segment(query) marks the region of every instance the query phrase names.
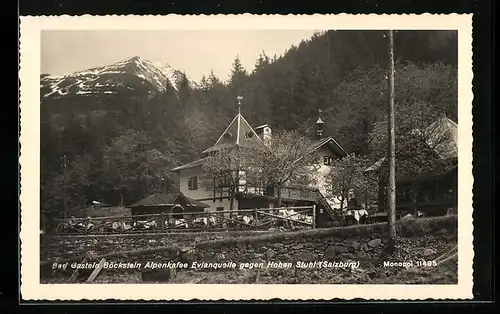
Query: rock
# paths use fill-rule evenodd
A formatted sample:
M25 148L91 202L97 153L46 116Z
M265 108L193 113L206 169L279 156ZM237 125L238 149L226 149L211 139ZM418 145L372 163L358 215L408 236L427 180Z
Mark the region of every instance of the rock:
M307 262L316 260L313 254L309 252L302 252L298 254L297 254L296 258L300 261Z
M334 260L336 256L335 246L330 246L325 250L324 257L330 260Z
M253 264L254 263L262 263L266 264L266 263L263 259L259 258L255 258L251 260Z
M356 258L359 259L365 259L367 256L364 251L358 251L356 255Z
M221 253L217 253L215 257L216 259L221 260L225 259L225 254Z
M268 259L272 259L276 254L273 250L269 249L268 249L266 253L266 255Z
M368 242L368 246L374 248L379 246L382 245L382 240L380 239L374 239Z
M334 249L336 253L347 253L348 251L345 247L341 246L335 246Z
M98 240L97 239L93 239L92 242L95 246L96 245L98 244Z
M353 241L351 244L354 249L357 250L360 248L361 244L357 241Z
M152 239L151 239L147 242L151 244L158 242L156 240Z
M304 244L300 243L302 244L298 244L292 247L292 249L299 250L303 248L304 248Z
M423 256L427 257L428 256L432 255L436 253L435 250L428 248L429 249L425 249L423 253Z
M378 274L377 271L373 270L369 270L367 273L367 276L371 279L372 279L376 278Z
M352 260L356 259L356 255L352 253L347 253L344 255L347 259L348 258Z

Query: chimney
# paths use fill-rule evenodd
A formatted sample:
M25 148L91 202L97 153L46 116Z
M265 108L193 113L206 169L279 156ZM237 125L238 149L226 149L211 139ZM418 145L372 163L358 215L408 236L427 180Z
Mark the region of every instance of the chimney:
M319 139L323 138L324 134L324 123L322 119L321 120L321 115L322 111L320 108L318 111L318 118L316 122L316 134L318 139Z

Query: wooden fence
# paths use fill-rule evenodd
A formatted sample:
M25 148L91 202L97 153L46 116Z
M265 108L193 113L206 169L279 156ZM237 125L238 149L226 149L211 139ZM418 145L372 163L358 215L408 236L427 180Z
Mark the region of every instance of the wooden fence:
M168 232L183 232L220 231L269 230L274 228L289 229L295 229L316 228L316 206L303 206L301 207L267 208L261 209L248 209L228 211L199 212L168 213L103 217L97 217L62 219L55 220L56 229L48 232L61 235L66 234L112 234L135 233Z

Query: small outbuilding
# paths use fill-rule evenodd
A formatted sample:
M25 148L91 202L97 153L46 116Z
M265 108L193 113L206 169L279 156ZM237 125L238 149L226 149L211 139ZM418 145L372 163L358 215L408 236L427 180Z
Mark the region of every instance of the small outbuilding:
M204 212L204 210L210 206L205 203L201 202L185 196L182 192L175 192L174 193L162 194L153 194L133 204L128 206L131 210L131 215L142 215L166 213L178 213L175 218L182 218L184 212Z

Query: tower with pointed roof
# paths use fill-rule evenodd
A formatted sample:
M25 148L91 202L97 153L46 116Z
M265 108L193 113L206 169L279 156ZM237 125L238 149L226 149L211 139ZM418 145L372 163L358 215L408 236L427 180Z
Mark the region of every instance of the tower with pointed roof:
M242 97L238 95L238 112L237 114L215 143L214 145L202 152L204 153L208 153L223 149L235 147L247 147L256 142L260 142L262 141L258 135L243 116L241 113L241 103Z
M319 139L323 138L324 134L324 123L321 117L322 111L320 108L318 111L318 118L316 122L316 133L317 139Z

